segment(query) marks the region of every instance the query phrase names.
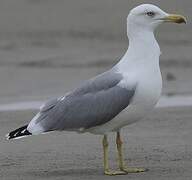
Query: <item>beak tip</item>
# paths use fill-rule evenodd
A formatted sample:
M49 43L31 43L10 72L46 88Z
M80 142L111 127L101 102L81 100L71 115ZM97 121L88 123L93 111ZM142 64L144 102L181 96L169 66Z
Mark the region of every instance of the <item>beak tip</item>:
M182 23L187 24L187 21L185 17L183 17L177 20L179 21L177 23L181 24Z
M187 24L187 21L185 17L183 23L186 24Z

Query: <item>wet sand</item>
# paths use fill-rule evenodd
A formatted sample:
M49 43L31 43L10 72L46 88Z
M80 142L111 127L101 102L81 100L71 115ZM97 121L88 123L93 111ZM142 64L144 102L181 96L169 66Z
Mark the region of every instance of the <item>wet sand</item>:
M143 2L148 3L150 1L125 0L118 1L114 0L108 1L99 0L95 1L84 0L80 1L72 0L63 1L23 0L13 1L9 0L1 0L0 6L0 104L31 101L44 101L50 98L62 95L85 80L94 76L113 66L124 53L128 45L126 34L126 16L132 7ZM101 137L88 134L81 135L65 132L61 133L57 132L39 136L35 136L14 141L6 141L4 135L15 128L28 123L36 111L16 111L0 112L0 179L4 180L61 179L106 179L161 180L191 180L192 172L192 134L191 107L176 107L172 108L158 108L146 119L123 129L126 160L130 166L139 166L149 168L148 172L137 174L130 174L126 176L111 177L103 176ZM191 51L192 43L192 38L191 34L192 24L190 20L192 4L190 0L172 0L170 1L151 1L170 12L180 13L188 17L188 25L178 25L166 24L161 26L156 33L162 52L160 65L163 77L163 95L172 96L192 95L192 55ZM110 156L112 167L116 167L116 154L114 143L114 135L111 133L110 146Z

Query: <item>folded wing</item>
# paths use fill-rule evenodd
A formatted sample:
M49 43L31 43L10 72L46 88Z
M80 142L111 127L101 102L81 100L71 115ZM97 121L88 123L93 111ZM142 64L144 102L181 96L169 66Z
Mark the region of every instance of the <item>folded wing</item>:
M114 72L108 71L96 77L85 82L82 86L67 94L66 96L48 101L40 110L40 111L32 120L29 124L28 128L29 132L36 134L49 131L58 130L78 130L82 128L86 129L101 125L111 120L112 119L128 106L134 94L136 86L133 86L129 88L123 88L118 85L123 79L122 75Z

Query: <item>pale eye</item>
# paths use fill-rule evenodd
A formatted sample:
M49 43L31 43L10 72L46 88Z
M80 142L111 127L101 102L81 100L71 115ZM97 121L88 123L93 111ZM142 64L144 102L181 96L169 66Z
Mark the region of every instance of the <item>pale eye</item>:
M145 14L150 17L154 17L155 15L156 14L152 11L150 11Z

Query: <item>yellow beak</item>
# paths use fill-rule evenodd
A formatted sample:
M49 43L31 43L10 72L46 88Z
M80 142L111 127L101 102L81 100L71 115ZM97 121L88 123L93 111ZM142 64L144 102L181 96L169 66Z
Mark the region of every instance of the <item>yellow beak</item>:
M169 22L180 23L178 24L182 23L185 23L186 25L186 18L184 16L176 14L169 14L169 15L163 18L160 19L163 20L165 22Z

